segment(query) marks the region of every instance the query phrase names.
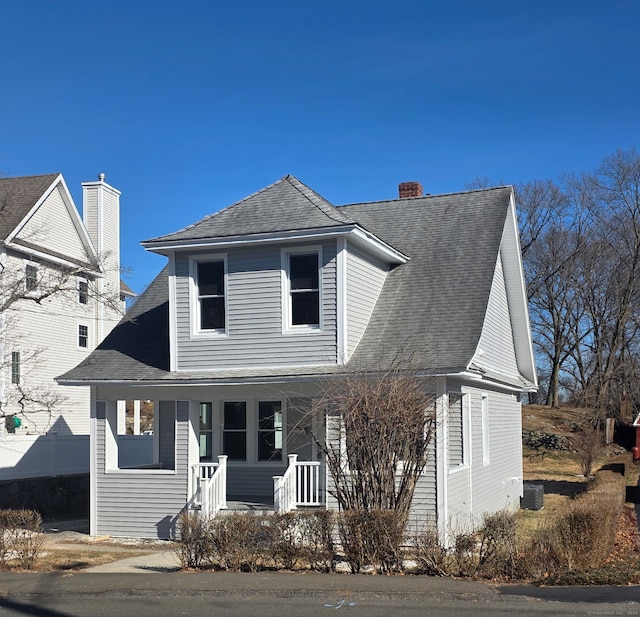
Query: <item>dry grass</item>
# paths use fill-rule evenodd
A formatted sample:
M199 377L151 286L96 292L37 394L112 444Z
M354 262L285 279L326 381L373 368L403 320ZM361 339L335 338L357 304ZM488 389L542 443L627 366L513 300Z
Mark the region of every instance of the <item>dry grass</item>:
M75 571L112 562L137 556L147 555L150 551L135 550L127 549L105 551L75 547L71 549L48 548L38 562L37 566L34 571L44 572Z

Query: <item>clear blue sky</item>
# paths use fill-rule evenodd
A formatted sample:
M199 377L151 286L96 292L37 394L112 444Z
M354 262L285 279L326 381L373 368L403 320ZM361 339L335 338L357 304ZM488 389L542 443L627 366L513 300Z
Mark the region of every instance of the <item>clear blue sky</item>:
M320 0L176 1L0 0L0 174L14 176L62 171L77 203L81 207L80 183L106 173L107 181L122 191L121 234L122 262L134 270L125 280L140 293L166 261L141 249L139 241L179 229L291 173L336 204L394 198L400 181L420 180L428 193L456 191L475 178L483 175L510 183L540 178L556 178L564 171L589 171L616 148L640 147L640 4L637 0L435 1Z

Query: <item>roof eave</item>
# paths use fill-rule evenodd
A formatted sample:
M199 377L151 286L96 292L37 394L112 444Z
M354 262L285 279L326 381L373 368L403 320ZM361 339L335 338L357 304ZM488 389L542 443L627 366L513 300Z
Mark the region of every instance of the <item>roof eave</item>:
M171 240L160 241L148 240L141 243L144 248L149 251L169 256L172 251L214 248L226 248L278 242L288 242L332 238L346 236L353 238L356 243L366 246L371 252L391 263L403 264L407 262L410 258L356 224L337 227L282 231L248 235L228 236L224 237Z

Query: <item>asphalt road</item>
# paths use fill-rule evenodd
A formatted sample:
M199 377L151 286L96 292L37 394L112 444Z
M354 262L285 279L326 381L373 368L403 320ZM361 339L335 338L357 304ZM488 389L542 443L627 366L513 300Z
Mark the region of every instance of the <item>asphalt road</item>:
M182 615L216 617L310 617L338 611L347 612L354 617L411 616L415 615L484 617L517 614L523 617L541 615L640 616L640 587L545 589L526 587L495 587L476 582L424 577L400 576L396 577L275 573L240 574L234 573L180 573L167 574L42 574L0 573L0 617L33 615L43 617L96 617L100 616L173 617Z

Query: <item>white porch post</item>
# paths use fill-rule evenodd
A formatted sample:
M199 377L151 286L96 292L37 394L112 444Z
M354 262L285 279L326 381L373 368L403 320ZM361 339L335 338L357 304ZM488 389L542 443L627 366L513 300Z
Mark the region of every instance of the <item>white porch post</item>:
M134 400L133 402L134 406L133 411L133 435L140 435L140 418L141 400Z

